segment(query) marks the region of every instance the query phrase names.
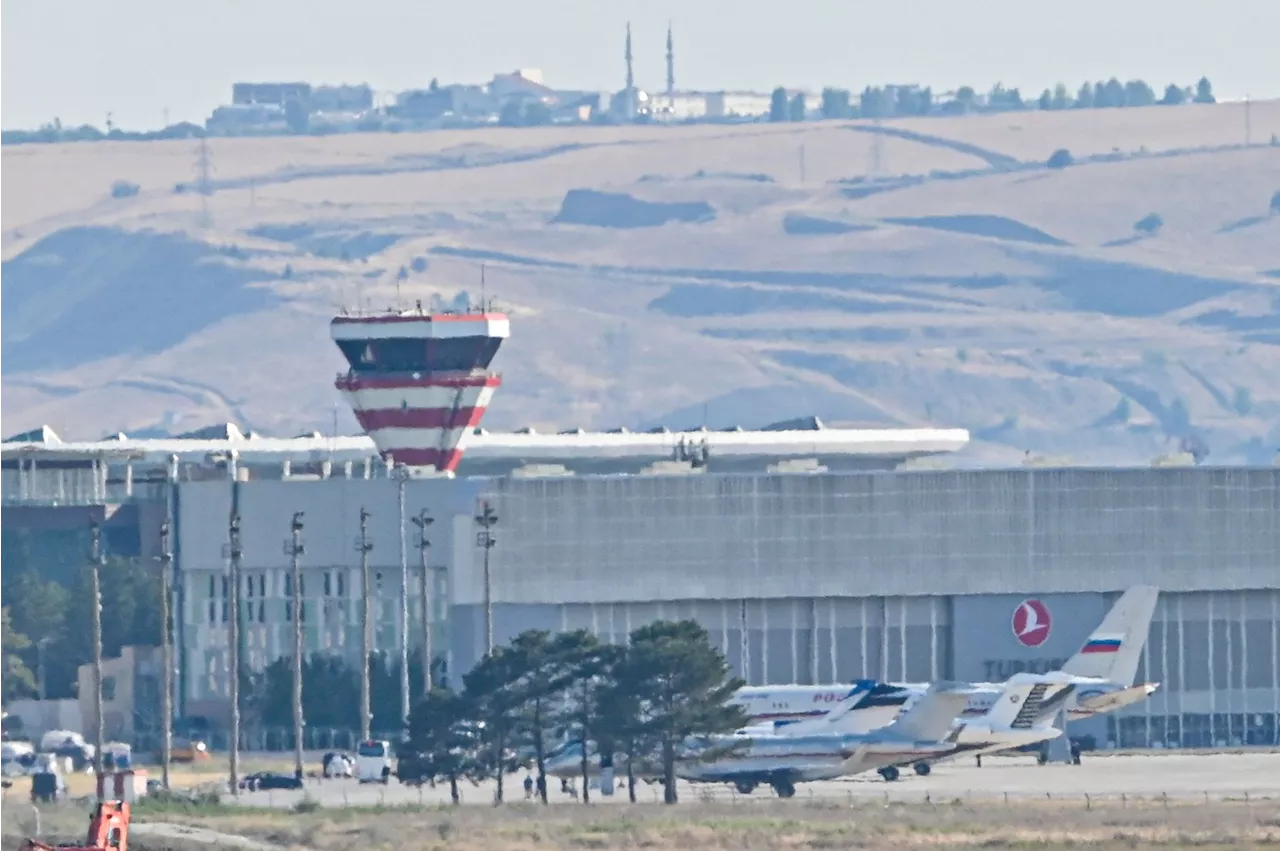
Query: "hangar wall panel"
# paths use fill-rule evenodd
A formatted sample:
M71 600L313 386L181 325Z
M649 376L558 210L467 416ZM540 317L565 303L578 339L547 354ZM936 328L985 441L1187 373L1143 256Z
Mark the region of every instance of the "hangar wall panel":
M713 475L492 480L487 489L501 517L502 544L492 553L496 598L509 602L604 602L620 600L890 596L1092 592L1147 582L1172 590L1242 589L1274 586L1280 557L1280 470L1220 469L1051 470L801 475Z

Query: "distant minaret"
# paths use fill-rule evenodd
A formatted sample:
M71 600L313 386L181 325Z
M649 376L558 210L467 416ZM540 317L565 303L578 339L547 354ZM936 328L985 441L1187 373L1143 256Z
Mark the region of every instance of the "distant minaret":
M625 118L629 121L634 120L637 110L637 99L634 85L632 44L630 24L629 21L626 26L625 58L626 66L626 86L624 91L625 101Z
M626 90L629 92L634 88L632 44L630 24L629 21L626 26L625 56L626 70Z
M669 22L666 45L667 90L668 107L674 110L674 98L675 90L674 67L673 39L671 23Z

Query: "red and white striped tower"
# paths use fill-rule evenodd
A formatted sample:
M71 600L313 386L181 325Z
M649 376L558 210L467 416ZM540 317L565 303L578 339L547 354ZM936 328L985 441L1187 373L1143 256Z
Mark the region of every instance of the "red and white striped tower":
M457 467L469 435L479 423L501 378L488 368L503 340L510 334L508 316L479 309L462 313L426 313L421 310L360 316L340 315L331 321L331 335L350 365L350 370L337 378L336 385L384 458L409 467L451 472Z

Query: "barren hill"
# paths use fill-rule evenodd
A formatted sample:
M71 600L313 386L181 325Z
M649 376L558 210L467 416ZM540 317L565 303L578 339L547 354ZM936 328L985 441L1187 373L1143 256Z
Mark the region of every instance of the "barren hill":
M513 313L513 336L498 358L505 380L485 423L492 427L749 426L814 412L830 421L968 427L975 435L974 459L1012 458L1030 450L1070 455L1081 463L1142 462L1190 435L1210 446L1211 460L1269 462L1280 443L1280 217L1269 209L1280 184L1280 146L1261 144L1280 132L1280 101L1252 104L1252 146L1243 145L1243 106L1232 104L900 120L735 126L512 129L210 141L211 195L195 192L196 142L8 146L3 149L3 394L6 435L47 422L68 436L91 438L113 431L184 430L222 419L277 435L313 428L357 428L331 385L342 364L326 333L335 305L479 294L482 263L487 290ZM1062 170L1045 166L1049 154L1065 147L1075 162ZM111 197L115 181L137 184L136 195Z

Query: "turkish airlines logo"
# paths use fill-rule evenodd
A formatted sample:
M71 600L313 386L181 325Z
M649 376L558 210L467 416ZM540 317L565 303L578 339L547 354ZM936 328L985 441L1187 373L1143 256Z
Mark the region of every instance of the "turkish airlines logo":
M1013 614L1012 629L1016 639L1025 647L1038 647L1046 641L1050 633L1052 618L1047 606L1039 599L1027 599L1017 606Z

